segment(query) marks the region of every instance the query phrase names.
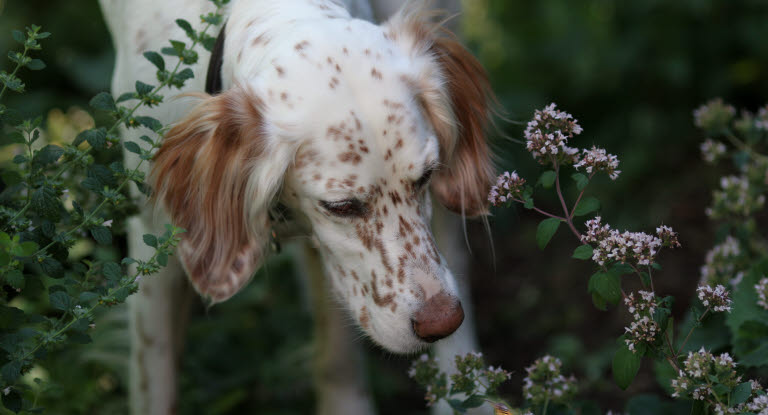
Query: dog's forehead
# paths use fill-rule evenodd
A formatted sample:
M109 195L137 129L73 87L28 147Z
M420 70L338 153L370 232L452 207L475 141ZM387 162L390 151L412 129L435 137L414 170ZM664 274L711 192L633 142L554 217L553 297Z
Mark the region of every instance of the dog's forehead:
M311 183L325 191L354 189L358 191L378 182L381 178L416 179L422 174L425 166L436 161L439 151L436 137L416 99L412 84L407 81L409 72L408 56L397 48L380 29L365 22L349 21L345 27L328 29L323 36L337 38L334 42L302 35L300 30L282 47L283 53L274 55L263 71L268 79L266 83L267 105L277 125L287 126L287 133L301 138L304 143L297 157L297 168L312 167Z

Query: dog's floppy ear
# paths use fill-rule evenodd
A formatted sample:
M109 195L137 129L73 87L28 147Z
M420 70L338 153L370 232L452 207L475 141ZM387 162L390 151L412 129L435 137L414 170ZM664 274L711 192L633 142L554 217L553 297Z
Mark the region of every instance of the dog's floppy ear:
M493 181L493 167L485 132L490 114L489 104L495 100L486 73L476 58L457 41L455 35L436 24L430 22L429 12L418 7L414 9L405 8L387 24L390 28L390 36L421 58L415 60L421 67L417 78L409 80L416 91L416 97L434 128L441 146L441 159L445 165L434 177L432 183L433 192L437 199L450 210L468 216L478 216L488 212L487 196Z
M167 133L162 146L156 155L150 176L156 200L162 203L176 225L186 229L178 249L180 258L195 289L213 302L224 301L233 295L248 282L257 269L264 256L263 248L269 232L268 205L281 181L277 179L262 187L258 176L268 148L263 117L263 102L252 92L241 87L237 87L217 96L201 95L202 101Z

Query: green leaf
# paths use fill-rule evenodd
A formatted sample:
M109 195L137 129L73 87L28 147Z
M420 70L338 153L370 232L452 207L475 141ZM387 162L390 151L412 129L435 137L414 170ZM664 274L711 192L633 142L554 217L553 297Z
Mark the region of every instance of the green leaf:
M32 241L25 241L18 245L18 249L14 251L14 255L27 257L33 255L39 248L38 244Z
M137 143L130 141L126 141L123 145L127 151L137 154L142 154L142 151L140 147Z
M46 65L42 60L38 59L31 59L26 65L27 68L34 71L41 70L46 68Z
M93 227L90 232L93 237L99 244L106 245L110 245L112 242L112 235L109 229L104 226L99 225Z
M63 208L55 190L49 187L41 187L34 192L31 199L31 208L42 216L54 222L58 222L60 218L60 213Z
M594 197L586 197L581 200L579 204L576 208L574 212L574 216L582 216L595 211L600 208L600 202Z
M459 400L455 399L446 399L446 401L452 409L460 414L462 414L466 413L466 409L463 405L463 402Z
M621 292L620 277L611 273L595 273L590 278L588 285L588 291L591 293L597 293L606 301L611 304L617 304L621 298Z
M117 264L113 262L106 262L103 266L102 270L104 277L110 280L115 281L121 279L123 274L122 272L122 268Z
M537 185L540 185L545 188L551 188L556 180L556 176L555 171L549 170L542 173L538 180Z
M167 266L168 256L167 254L163 253L159 253L156 258L158 263L162 266Z
M81 293L80 294L78 298L78 302L84 304L86 304L100 297L97 293L93 292L86 291Z
M51 307L60 310L65 311L70 311L73 307L72 298L64 291L57 291L49 294L49 300Z
M90 106L96 109L109 112L116 112L117 108L114 100L111 94L105 92L101 92L93 97L90 102Z
M163 57L159 53L152 51L147 51L142 55L156 67L160 70L165 70L165 62Z
M149 234L144 234L143 236L143 240L145 244L151 247L156 248L158 243L157 239L155 235Z
M15 289L19 290L23 289L25 284L25 280L22 272L18 269L14 269L5 274L5 279L6 283Z
M50 144L37 151L33 157L32 163L40 167L44 167L48 165L56 162L64 153L64 149L56 145Z
M76 138L73 143L76 147L84 141L87 141L90 145L92 147L97 150L105 148L106 144L106 131L102 128L97 129L92 129L86 130L80 133Z
M130 100L138 99L135 93L133 92L128 92L120 95L116 101L117 103L121 103Z
M7 363L0 369L0 373L5 381L10 384L14 383L18 379L21 374L21 369L22 367L21 362L13 360Z
M751 395L752 391L752 387L751 382L743 382L736 386L733 390L731 396L730 402L732 406L735 406L746 402Z
M485 402L484 396L480 395L473 395L463 401L462 406L465 408L469 409L478 407L482 406Z
M2 403L5 408L15 413L19 413L23 408L23 401L21 395L17 391L12 389L7 395L4 393L0 394L0 396L2 399Z
M560 226L561 220L556 218L549 218L544 220L539 224L537 229L536 238L539 249L544 249L556 232L559 226Z
M593 246L586 244L580 246L575 249L572 258L582 260L588 260L592 258L593 254Z
M117 183L111 170L107 167L103 165L99 164L94 164L89 166L87 170L87 177L94 179L99 183L98 190L102 190L104 186L111 187L115 187Z
M140 81L136 81L135 86L136 92L137 92L139 96L145 96L151 93L154 89L155 88L151 85L147 84Z
M12 36L15 41L23 45L26 43L26 38L22 31L17 30L13 30L12 32Z
M50 257L46 257L40 264L41 268L45 274L52 278L59 278L63 277L64 272L63 267L60 262Z
M162 127L162 123L158 120L152 117L146 116L138 116L134 118L138 123L154 131L159 131Z
M184 30L188 37L192 40L196 40L196 35L195 30L194 30L189 22L183 19L178 19L175 21L178 26Z
M621 389L626 390L633 381L639 370L642 358L640 353L634 353L628 349L626 344L622 343L614 354L612 365L613 377L615 382Z
M578 190L582 190L588 185L589 181L588 177L585 175L581 173L575 173L571 175L571 177L574 181L576 184Z

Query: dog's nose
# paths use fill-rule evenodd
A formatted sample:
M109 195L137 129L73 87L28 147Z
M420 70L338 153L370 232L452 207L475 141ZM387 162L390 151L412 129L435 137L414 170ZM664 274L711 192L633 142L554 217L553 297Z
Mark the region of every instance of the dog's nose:
M446 337L456 331L463 321L464 317L463 309L458 298L449 295L442 290L428 299L414 315L412 319L412 326L415 333L420 339L431 343Z

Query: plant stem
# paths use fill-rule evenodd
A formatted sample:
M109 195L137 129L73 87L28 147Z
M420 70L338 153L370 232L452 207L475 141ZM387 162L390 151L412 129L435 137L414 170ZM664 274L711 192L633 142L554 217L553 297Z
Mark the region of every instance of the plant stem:
M549 401L549 397L547 396L544 403L542 415L546 415L548 407Z
M697 320L696 324L693 325L693 326L688 333L683 343L680 347L677 353L679 355L682 351L687 343L687 342L698 324L700 324L703 319L707 314L710 310L709 306L705 311Z
M552 214L535 207L532 207L532 210L549 217L559 219L565 221L566 219L562 217ZM526 203L522 200L513 198L512 200L519 203L524 204Z
M737 138L731 131L727 130L724 135L732 145L739 149L748 153L753 157L764 162L768 161L768 156L763 155L759 153L754 150L748 145L742 141Z
M17 64L12 73L11 73L9 78L12 79L14 78L16 74L22 66L21 63L17 63ZM20 62L24 60L27 56L27 54L29 50L28 45L27 47L25 43L24 51L20 60L19 59ZM7 88L7 84L3 83L3 87L0 91L0 98L1 100Z
M572 218L569 214L569 211L563 196L560 184L559 173L559 166L553 158L553 164L555 167L555 178L556 190L557 194L562 206L565 217L565 220L571 230L580 242L581 240L581 235L575 227L573 223Z

